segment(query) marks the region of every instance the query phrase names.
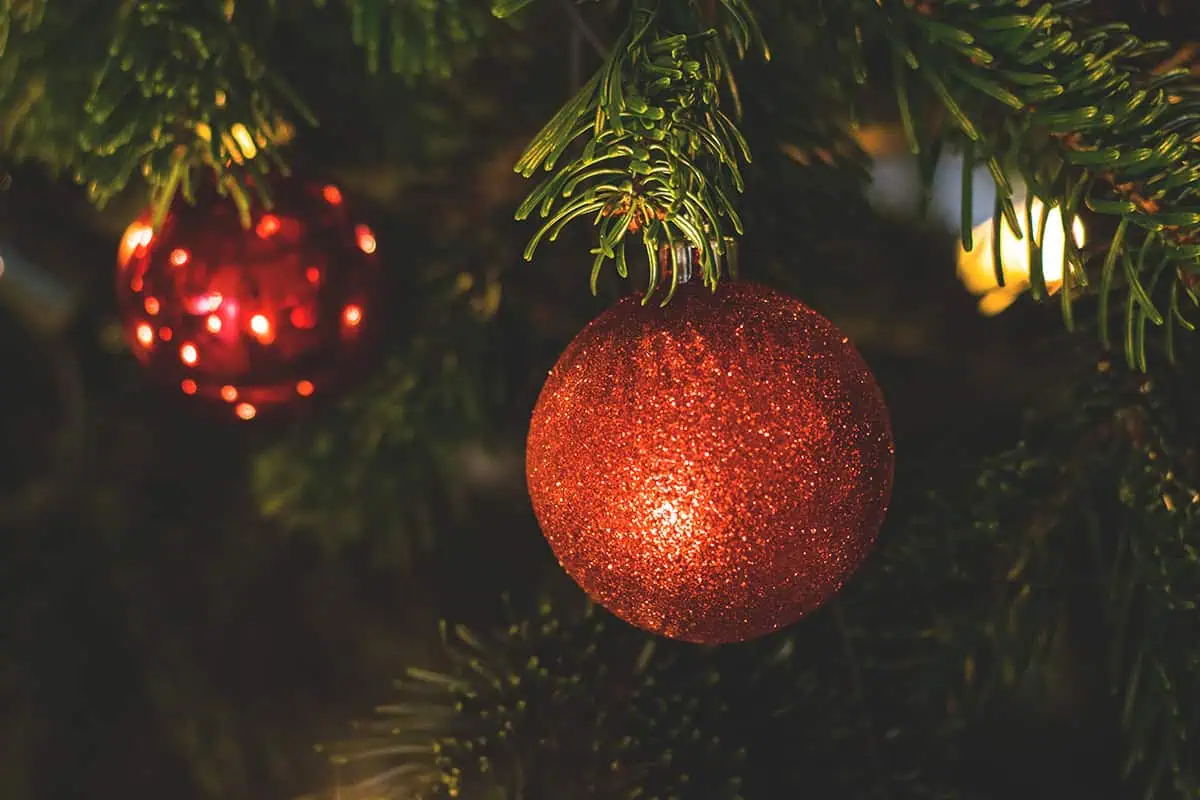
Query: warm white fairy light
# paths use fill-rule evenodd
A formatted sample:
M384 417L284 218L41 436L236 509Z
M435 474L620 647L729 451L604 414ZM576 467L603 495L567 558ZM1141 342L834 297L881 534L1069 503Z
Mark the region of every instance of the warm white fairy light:
M1031 287L1032 273L1027 240L1026 187L1015 182L1013 202L1022 234L1019 239L1005 221L1001 226L1000 252L1004 276L1004 287L997 280L994 260L992 212L996 193L994 179L984 166L977 166L970 177L971 191L973 246L969 253L959 242L957 257L958 277L968 291L980 297L979 312L990 316L1002 312ZM915 219L921 212L922 180L917 159L908 151L902 135L896 130L870 128L859 131L859 143L873 159L867 198L878 212L895 217ZM924 212L926 218L960 237L962 226L963 197L962 192L964 162L960 153L948 153L938 161L929 185ZM1039 231L1044 207L1042 200L1033 197L1030 210L1036 243L1040 245L1042 273L1051 294L1061 288L1066 266L1066 234L1061 208L1050 208L1043 231ZM1076 217L1071 224L1074 241L1079 248L1086 242L1083 221Z
M1034 197L1027 215L1024 200L1015 204L1021 235L1020 239L1005 220L1000 223L1000 256L1004 282L1002 287L997 279L993 238L996 227L990 219L975 226L971 251L967 251L960 242L958 249L958 277L970 293L981 297L979 304L980 313L993 316L1007 309L1032 283L1033 265L1030 261L1029 236L1039 246L1035 253L1040 255L1042 273L1048 291L1052 294L1062 286L1066 269L1066 232L1061 209L1053 206L1046 212L1042 200ZM1083 221L1077 217L1072 221L1072 237L1077 248L1086 242ZM1047 213L1043 231L1040 227L1043 213ZM1033 230L1027 230L1030 216Z

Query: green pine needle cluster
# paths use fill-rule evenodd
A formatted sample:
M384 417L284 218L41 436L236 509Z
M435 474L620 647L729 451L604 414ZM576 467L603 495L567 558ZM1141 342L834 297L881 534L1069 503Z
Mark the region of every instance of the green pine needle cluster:
M581 613L560 613L545 604L533 618L512 625L498 637L483 638L462 627L441 629L450 666L438 672L412 668L398 684L397 699L377 710L377 719L359 725L360 738L326 748L346 779L339 796L359 800L454 797L479 800L569 796L581 800L658 800L702 796L716 800L739 799L743 753L714 733L729 712L717 698L722 677L710 667L660 652L662 646L589 607Z
M436 537L434 519L465 501L449 476L461 468L462 446L485 435L487 418L508 386L498 369L489 369L488 334L499 324L494 318L499 286L494 279L477 280L468 273L429 276L413 286L408 305L394 309L388 332L403 345L392 349L389 358L335 406L257 448L253 463L252 488L262 514L287 533L308 537L327 553L337 553L368 541L377 546L375 554L381 562L400 567L430 548ZM398 508L396 498L407 498Z
M474 54L492 16L485 0L346 0L345 5L350 16L352 40L365 51L367 71L375 74L383 63L391 73L411 80L430 75L449 78L457 64ZM328 0L316 0L317 7L324 7Z
M247 222L251 203L270 204L264 177L272 169L285 169L279 148L292 138L296 124L315 126L317 121L262 45L276 35L279 21L321 25L320 13L274 3L237 3L232 0L124 0L118 3L9 0L0 9L0 150L18 160L35 160L72 176L101 207L136 181L144 183L157 220L180 191L189 196L195 180L212 180L239 205ZM346 5L353 39L365 50L368 68L374 72L386 47L391 71L408 79L427 74L444 75L473 52L490 18L486 5L465 0L355 0Z
M454 464L454 446L473 430L473 382L468 380L453 357L428 353L428 342L419 342L414 352L391 360L369 383L324 416L261 449L254 458L253 491L262 515L290 534L307 536L328 553L337 553L364 542L378 543L378 561L403 566L433 545L435 512L454 505L441 489ZM398 510L390 502L411 492L413 499ZM445 388L441 393L421 393L432 384Z
M1200 477L1195 451L1180 445L1183 430L1191 423L1184 409L1195 408L1195 391L1190 383L1167 375L1139 385L1140 404L1114 421L1125 438L1140 446L1129 454L1117 486L1125 518L1121 537L1116 544L1108 592L1111 602L1108 616L1117 634L1109 655L1113 692L1121 702L1121 723L1130 747L1122 772L1147 786L1147 795L1193 797L1200 794L1200 756L1194 743L1200 734L1200 679L1196 678L1200 661Z
M1021 222L1013 205L1011 175L1020 174L1033 194L1046 201L1040 220L1025 219L1026 230L1044 230L1050 208L1059 207L1067 220L1083 209L1116 218L1117 229L1093 265L1067 236L1068 274L1060 297L1065 321L1073 326L1073 302L1082 295L1098 295L1101 339L1108 346L1110 307L1123 304L1126 361L1145 370L1147 327L1163 328L1167 356L1174 358L1175 327L1193 331L1195 310L1200 304L1194 283L1200 216L1194 190L1200 170L1193 144L1200 132L1195 112L1200 97L1196 80L1185 68L1159 69L1168 54L1165 43L1143 41L1124 25L1094 23L1070 0L1055 2L952 0L932 4L862 1L858 4L871 41L882 43L890 50L900 113L915 153L932 140L958 139L967 156L962 175L971 176L975 164L987 164L999 190L993 225L1005 224L1020 238ZM1034 298L1047 297L1041 254L1032 237L1027 236ZM963 186L963 245L970 250L973 214L970 186ZM1003 286L1003 261L994 235L996 275ZM926 124L933 105L942 112L934 130Z
M148 183L155 210L161 215L196 167L203 165L245 206L247 177L264 174L273 164L270 158L250 159L260 151L268 152L285 118L305 115L304 109L262 60L225 2L163 2L124 2L116 5L75 2L47 3L43 13L28 12L14 18L0 56L0 114L3 149L18 158L34 158L73 175L96 204L103 205L138 177Z
M721 108L721 86L732 77L718 29L699 26L700 18L694 11L681 19L653 0L635 0L629 22L603 66L534 139L515 168L527 178L540 169L555 173L530 194L516 213L521 220L536 212L545 222L527 246L525 257L530 260L543 237L553 242L567 225L580 218L593 218L599 240L594 255L591 282L593 293L605 262L613 260L621 277L628 277L626 237L640 233L649 267L647 301L665 277L671 284L662 304L668 303L680 279L676 269L663 276L659 253L677 242L687 242L698 251L705 284L715 287L727 237L743 230L732 199L744 189L740 163L750 160L749 148L737 127ZM731 36L740 52L763 42L753 17L741 1L723 3ZM559 168L559 162L578 141L583 151Z
M1164 44L1145 41L1121 25L1094 20L1076 0L948 0L936 3L878 0L776 4L773 0L632 0L627 25L611 46L603 66L533 140L516 169L527 178L543 168L551 173L518 209L517 216L544 219L525 256L577 219L590 218L596 229L592 284L608 260L627 276L627 239L640 235L650 268L647 297L668 277L661 267L663 246L687 241L700 253L703 278L712 285L728 238L743 233L737 205L750 152L738 127L743 108L727 45L738 56L766 49L755 11L772 18L772 30L824 30L838 41L839 71L865 85L869 77L867 53L889 52L898 111L915 153L957 147L966 154L965 176L974 164L987 165L999 189L993 224L1041 229L1056 206L1068 220L1083 210L1112 219L1116 229L1107 246L1082 251L1067 241L1068 274L1059 296L1066 324L1073 328L1078 300L1095 296L1102 340L1110 343L1110 317L1121 314L1126 361L1145 369L1148 343L1157 337L1173 359L1179 330L1193 331L1200 301L1195 265L1200 208L1194 201L1197 80L1185 69L1168 68ZM302 24L327 24L318 8L208 0L127 0L114 6L70 0L54 3L7 0L0 15L0 146L9 157L37 160L73 175L102 204L136 178L144 180L159 214L198 171L212 174L246 211L256 176L276 167L283 129L314 121L259 44L272 38L279 19ZM530 3L475 0L346 0L351 38L363 48L371 72L384 63L405 80L444 74L477 51L494 17L510 18ZM1016 175L1045 203L1041 219L1019 219L1011 192ZM1049 297L1036 237L1028 237L1035 299ZM755 126L769 127L786 103L755 104ZM805 150L837 150L842 142L804 142ZM972 220L971 191L964 191L963 220ZM963 244L971 247L971 224L963 224Z
M1200 587L1196 518L1200 505L1194 450L1179 447L1180 409L1194 406L1196 382L1165 376L1150 383L1106 360L1051 413L1032 419L1022 444L986 463L974 485L963 492L941 490L932 496L927 512L902 532L903 543L885 549L879 583L868 579L847 589L846 614L857 623L866 684L894 697L896 724L942 704L947 713L939 724L919 726L942 738L935 750L961 759L970 728L983 720L1028 715L1048 727L1073 714L1087 694L1110 698L1108 716L1097 723L1121 732L1126 761L1110 775L1149 797L1193 797L1200 786L1200 767L1194 746L1200 682L1195 667L1200 661L1196 592ZM945 697L903 697L897 663L919 652L915 641L897 650L889 633L871 627L870 617L884 596L896 597L904 588L925 623L914 622L910 630L925 631L930 660L907 663L923 686L942 685ZM1044 445L1049 440L1077 442L1069 454L1048 452Z

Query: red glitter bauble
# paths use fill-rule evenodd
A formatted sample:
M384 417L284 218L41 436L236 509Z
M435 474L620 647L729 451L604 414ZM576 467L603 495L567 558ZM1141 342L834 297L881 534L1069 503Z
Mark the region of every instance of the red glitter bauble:
M150 226L148 215L131 224L123 236L118 257L117 291L123 329L137 358L156 377L184 392L225 406L237 417L248 421L264 410L291 405L342 387L364 341L378 284L375 235L349 215L342 193L335 186L289 179L272 186L273 209L254 212L249 230L243 226L236 204L211 189L193 205L179 198L156 233Z
M700 285L684 285L665 309L629 296L592 322L571 342L548 377L534 410L527 445L527 480L533 507L547 540L564 569L597 602L631 624L663 636L698 643L743 642L789 625L830 598L869 553L884 519L892 488L894 455L889 416L879 388L857 351L832 323L791 297L753 283L726 283L715 293Z

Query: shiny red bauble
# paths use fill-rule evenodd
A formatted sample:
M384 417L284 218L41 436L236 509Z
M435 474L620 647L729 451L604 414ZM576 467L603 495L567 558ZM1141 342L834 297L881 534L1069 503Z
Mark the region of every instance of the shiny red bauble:
M178 198L158 231L151 229L148 215L131 224L122 238L118 259L117 292L123 330L136 357L154 377L192 395L224 406L239 419L251 420L264 411L305 402L308 398L343 388L373 320L380 279L374 232L351 214L340 190L334 185L286 179L272 186L273 208L255 211L249 228L244 227L236 204L211 189L192 204Z
M685 284L666 308L629 296L593 321L571 342L549 375L533 413L527 444L527 482L535 514L551 547L564 569L595 601L629 623L663 636L698 643L746 641L789 625L830 598L868 555L884 519L892 488L894 455L888 411L872 374L846 336L829 321L791 297L753 283L725 283L714 293L702 285Z

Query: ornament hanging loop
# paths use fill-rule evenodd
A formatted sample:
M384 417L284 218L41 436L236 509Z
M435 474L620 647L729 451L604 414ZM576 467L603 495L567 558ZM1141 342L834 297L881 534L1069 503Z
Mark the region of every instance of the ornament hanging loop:
M702 265L704 250L688 240L678 240L660 245L658 253L659 269L664 278L675 285L685 285L704 273ZM737 240L731 237L725 237L721 240L715 240L710 243L713 260L711 273L714 281L724 278L737 278Z

